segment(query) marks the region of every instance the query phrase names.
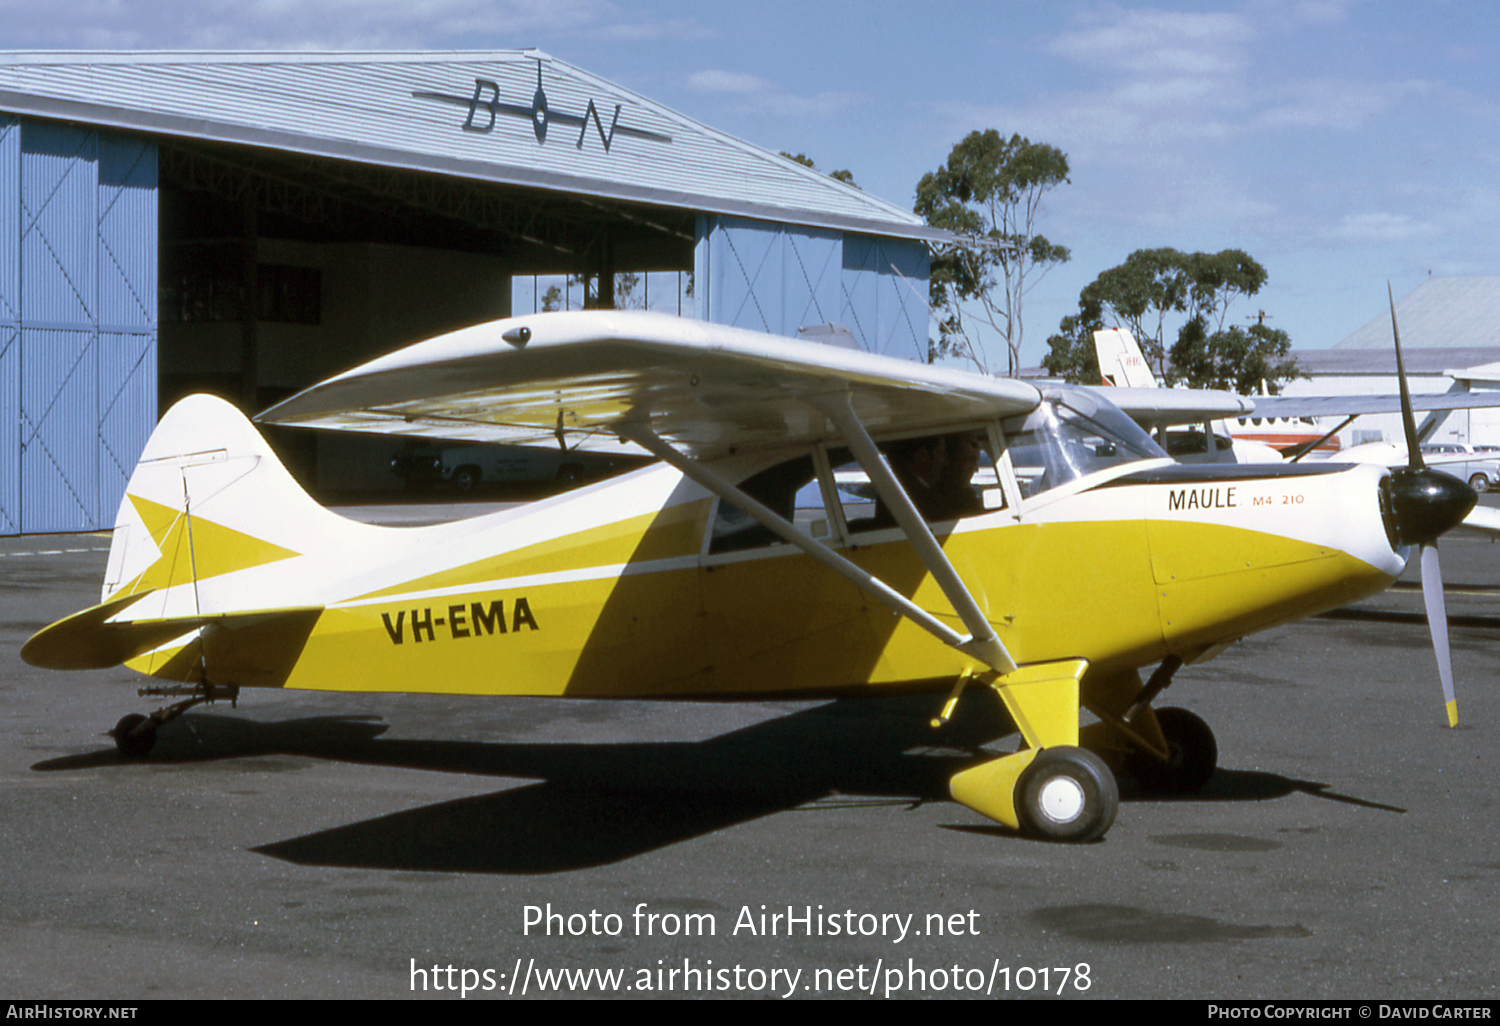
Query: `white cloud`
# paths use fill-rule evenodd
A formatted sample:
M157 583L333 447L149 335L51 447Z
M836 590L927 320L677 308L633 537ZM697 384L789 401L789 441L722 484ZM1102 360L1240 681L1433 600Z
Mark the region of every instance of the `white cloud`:
M1433 226L1409 215L1378 211L1344 215L1330 233L1332 238L1345 242L1383 244L1408 241L1432 236L1436 231Z
M754 75L714 69L693 73L688 80L691 87L700 91L741 94L751 94L769 91L770 86L766 81Z
M1248 60L1244 50L1257 34L1242 16L1230 13L1203 13L1108 9L1102 14L1090 14L1081 21L1081 27L1060 33L1048 47L1050 52L1088 66L1107 66L1137 74L1181 76L1185 75L1218 77L1243 67Z
M1406 99L1429 96L1437 89L1432 83L1416 80L1372 82L1326 79L1314 79L1291 83L1277 91L1277 95L1258 117L1258 123L1268 127L1329 128L1347 129L1361 127Z
M853 91L825 91L812 95L797 95L777 89L772 83L755 75L718 69L710 69L689 75L689 85L698 91L733 95L741 99L734 105L739 111L789 118L822 117L855 107L866 101L865 94Z

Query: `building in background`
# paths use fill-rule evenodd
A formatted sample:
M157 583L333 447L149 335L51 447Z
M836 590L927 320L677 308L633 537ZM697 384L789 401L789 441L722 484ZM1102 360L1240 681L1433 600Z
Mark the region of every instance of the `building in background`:
M1395 302L1406 372L1413 392L1443 392L1466 385L1474 389L1500 388L1500 277L1431 278ZM1293 380L1283 389L1286 395L1330 395L1393 394L1399 391L1389 309L1382 309L1369 322L1331 349L1295 351L1298 367L1310 377ZM1434 443L1500 444L1500 408L1453 411L1428 439ZM1343 447L1379 440L1404 445L1400 414L1363 415L1338 434ZM1324 418L1323 430L1331 430L1338 421ZM1382 296L1372 289L1371 306L1376 307Z
M926 359L929 247L956 241L892 204L692 120L537 50L473 53L0 53L0 534L88 530L111 526L129 472L161 410L183 394L210 390L253 412L331 374L422 337L512 313L512 294L547 277L580 281L591 305L614 306L616 281L639 283L630 300L720 323L794 336L806 325L844 324L862 350ZM287 435L274 439L296 473L323 488L352 487L386 472L390 444Z

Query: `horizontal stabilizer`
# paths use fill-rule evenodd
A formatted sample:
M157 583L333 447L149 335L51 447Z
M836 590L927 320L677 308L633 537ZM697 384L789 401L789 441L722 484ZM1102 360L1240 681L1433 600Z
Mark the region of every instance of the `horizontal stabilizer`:
M315 619L323 607L295 608L182 617L130 619L121 617L129 608L147 595L150 591L115 598L58 621L35 634L22 646L21 655L25 662L35 667L59 670L82 670L111 668L150 652L193 631L209 626L220 626L233 629L241 625L284 618Z
M78 612L39 631L22 646L21 655L25 662L36 667L61 670L103 669L118 665L195 628L198 623L174 624L158 620L149 625L126 621L111 623L110 619L149 594L149 591L118 597Z

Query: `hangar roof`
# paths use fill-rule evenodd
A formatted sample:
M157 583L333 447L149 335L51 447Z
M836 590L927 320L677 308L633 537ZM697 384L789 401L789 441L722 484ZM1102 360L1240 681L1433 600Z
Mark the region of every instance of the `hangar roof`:
M1500 346L1500 277L1429 278L1395 303L1403 350L1439 348L1493 349ZM1335 346L1339 350L1391 350L1391 325L1389 312L1383 312Z
M916 215L770 152L738 140L537 50L379 53L69 52L0 52L0 110L166 136L243 145L560 193L936 242L953 242L951 234L928 227Z

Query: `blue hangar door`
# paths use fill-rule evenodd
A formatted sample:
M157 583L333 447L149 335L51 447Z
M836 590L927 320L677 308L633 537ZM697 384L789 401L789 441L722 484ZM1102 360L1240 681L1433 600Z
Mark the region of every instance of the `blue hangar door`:
M0 534L85 531L111 527L130 472L156 420L157 155L154 143L86 128L0 116Z
M922 362L927 361L928 345L930 252L924 242L706 214L698 219L695 270L699 318L713 322L796 338L802 327L837 322L848 328L862 350Z

